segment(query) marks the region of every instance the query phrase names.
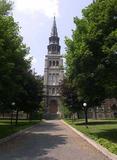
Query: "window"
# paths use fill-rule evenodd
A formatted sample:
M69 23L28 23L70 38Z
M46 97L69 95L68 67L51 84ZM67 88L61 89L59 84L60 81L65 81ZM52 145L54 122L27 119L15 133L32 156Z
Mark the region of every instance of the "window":
M52 94L55 94L55 88L52 88Z
M59 75L60 74L56 73L56 83L58 83L59 79Z
M51 94L51 88L49 88L49 94Z
M52 76L53 75L49 74L49 82L51 82L52 78Z
M49 61L49 66L51 66L51 61Z
M53 80L52 80L54 84L56 81L56 76L57 75L53 74Z
M55 61L53 61L53 66L55 66Z
M59 61L56 61L56 66L59 66Z
M59 93L59 89L58 87L56 91L57 93L58 95Z

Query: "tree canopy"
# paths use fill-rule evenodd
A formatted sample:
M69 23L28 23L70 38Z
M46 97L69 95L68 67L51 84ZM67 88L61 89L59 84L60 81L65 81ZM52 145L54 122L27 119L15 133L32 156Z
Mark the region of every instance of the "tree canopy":
M19 31L20 29L17 23L15 22L13 17L11 13L12 13L12 2L7 0L0 0L0 102L1 108L5 110L5 108L9 110L11 106L11 102L16 102L15 109L20 109L24 110L26 109L26 105L28 105L27 107L31 108L33 105L33 111L36 105L37 107L37 103L40 104L42 99L42 80L41 78L37 78L33 73L31 69L31 58L27 59L26 57L29 53L29 49L23 42L23 38L20 36Z
M96 0L82 11L82 18L80 19L77 17L74 18L74 22L76 26L72 33L72 37L71 39L67 37L65 41L66 45L66 56L65 54L67 70L66 72L67 76L70 80L77 90L78 99L82 101L87 102L89 107L100 104L105 98L110 98L112 97L117 98L117 0Z

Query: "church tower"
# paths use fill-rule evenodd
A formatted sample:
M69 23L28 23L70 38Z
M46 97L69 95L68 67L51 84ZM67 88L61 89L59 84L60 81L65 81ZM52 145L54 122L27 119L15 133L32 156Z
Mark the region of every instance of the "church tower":
M45 61L44 78L44 87L45 105L46 115L52 116L53 115L59 115L60 113L60 107L61 103L60 98L61 98L60 93L60 83L63 79L64 74L63 65L63 58L61 54L60 56L60 50L61 48L59 44L59 39L57 30L56 21L55 17L54 16L53 24L50 37L49 38L49 45L47 47L48 52L46 56L45 57Z

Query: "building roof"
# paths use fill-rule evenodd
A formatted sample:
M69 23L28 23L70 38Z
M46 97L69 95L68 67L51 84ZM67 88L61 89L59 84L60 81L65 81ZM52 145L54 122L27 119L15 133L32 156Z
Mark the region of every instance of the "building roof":
M54 15L54 17L53 24L51 34L51 36L55 36L58 37L57 28L56 23L56 19Z

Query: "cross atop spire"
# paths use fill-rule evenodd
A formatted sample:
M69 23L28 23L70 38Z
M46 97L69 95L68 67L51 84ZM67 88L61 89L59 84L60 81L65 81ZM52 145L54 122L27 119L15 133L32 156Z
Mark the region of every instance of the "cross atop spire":
M52 27L51 36L58 36L57 29L55 15L54 17L53 26Z

